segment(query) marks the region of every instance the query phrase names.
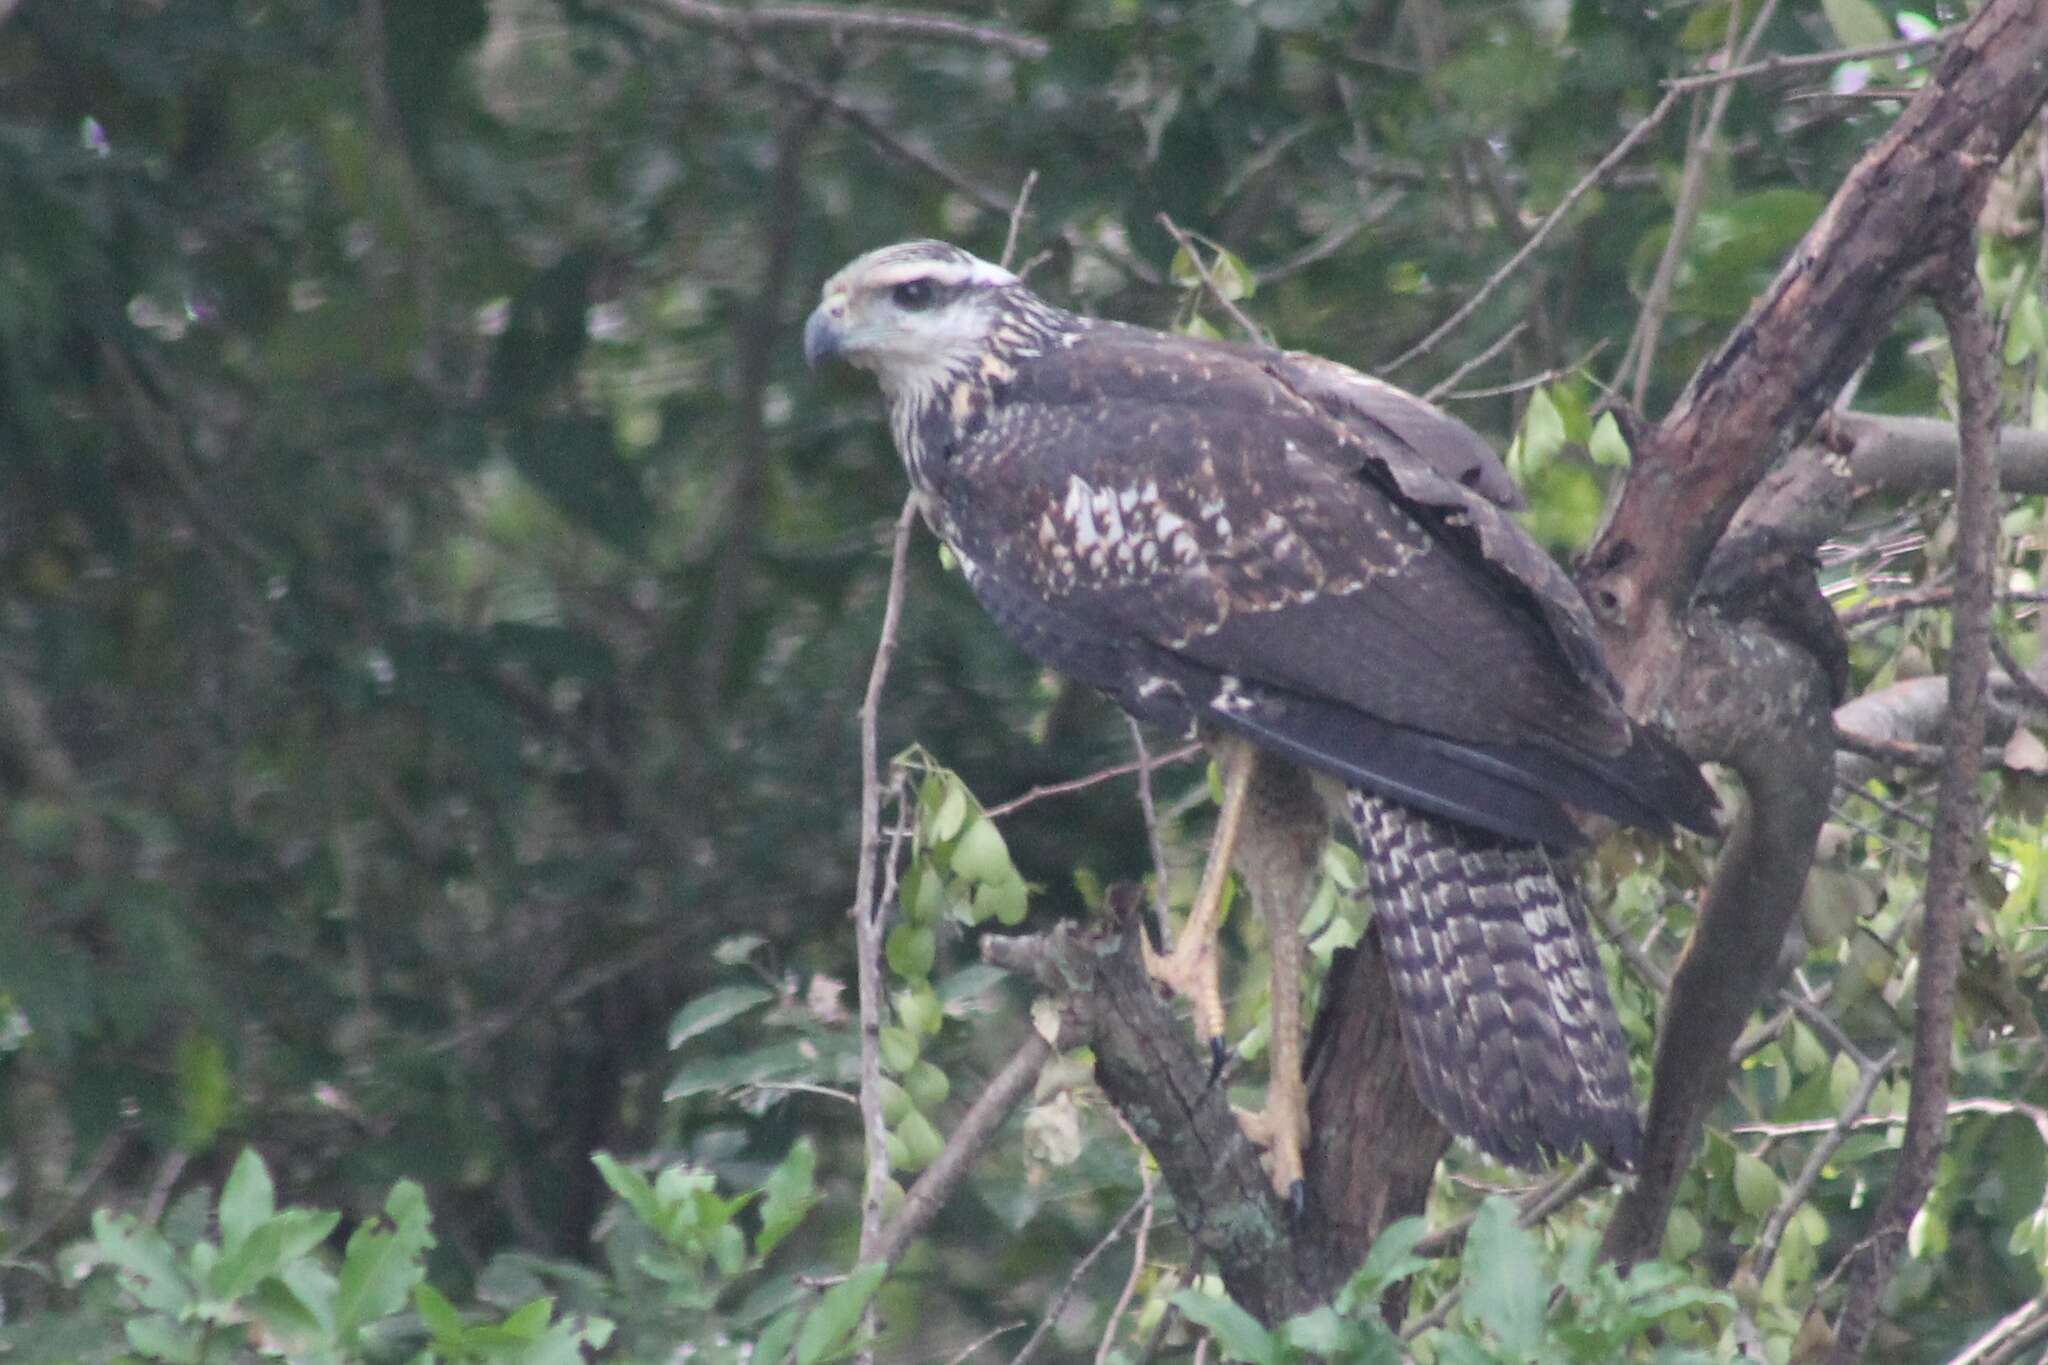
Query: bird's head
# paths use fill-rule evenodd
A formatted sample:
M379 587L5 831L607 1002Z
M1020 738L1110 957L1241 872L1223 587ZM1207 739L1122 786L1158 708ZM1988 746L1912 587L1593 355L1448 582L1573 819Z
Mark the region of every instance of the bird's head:
M860 256L828 280L804 330L805 356L812 365L833 356L875 373L891 400L923 392L977 362L1002 314L1005 291L1020 287L1017 275L942 241L921 240L882 248Z

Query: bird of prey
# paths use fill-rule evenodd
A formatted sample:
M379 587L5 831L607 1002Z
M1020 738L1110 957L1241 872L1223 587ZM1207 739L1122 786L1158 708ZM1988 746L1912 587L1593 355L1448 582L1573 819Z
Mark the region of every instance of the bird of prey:
M1502 1160L1524 1166L1589 1147L1613 1165L1632 1165L1641 1137L1627 1055L1578 892L1558 857L1582 842L1575 812L1646 827L1711 829L1713 800L1695 765L1667 739L1625 715L1585 605L1566 576L1509 515L1519 495L1480 437L1429 403L1313 355L1196 339L1077 315L1045 302L1009 271L941 241L913 241L868 252L831 277L803 332L807 359L842 358L879 378L893 436L923 511L999 628L1036 659L1106 693L1133 716L1209 739L1225 783L1214 847L1186 927L1153 973L1192 998L1198 1027L1221 1049L1213 935L1232 858L1274 931L1274 1015L1266 1130L1277 1188L1299 1200L1305 1122L1294 982L1303 869L1326 833L1320 806L1306 840L1277 778L1305 768L1359 839L1415 1089L1446 1126Z

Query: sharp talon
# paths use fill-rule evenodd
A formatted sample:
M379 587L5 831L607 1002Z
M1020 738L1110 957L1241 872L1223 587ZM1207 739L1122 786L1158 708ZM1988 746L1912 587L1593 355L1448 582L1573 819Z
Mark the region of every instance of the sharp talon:
M1221 1036L1209 1038L1210 1066L1208 1085L1214 1086L1222 1074L1229 1059L1229 1053Z
M1286 1199L1288 1211L1291 1218L1297 1225L1304 1219L1306 1211L1306 1188L1304 1179L1295 1179L1289 1186Z

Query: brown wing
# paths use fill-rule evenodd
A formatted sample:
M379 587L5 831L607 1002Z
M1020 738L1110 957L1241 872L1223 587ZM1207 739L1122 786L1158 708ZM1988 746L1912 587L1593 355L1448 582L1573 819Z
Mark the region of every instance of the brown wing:
M1449 815L1520 837L1554 839L1562 820L1536 821L1530 805L1571 801L1644 823L1687 812L1636 788L1637 744L1571 584L1495 504L1399 450L1371 444L1241 352L1123 328L1105 328L1019 368L981 428L959 449L942 490L982 599L1042 658L1114 693L1136 710L1168 693L1195 715L1251 734L1293 757Z

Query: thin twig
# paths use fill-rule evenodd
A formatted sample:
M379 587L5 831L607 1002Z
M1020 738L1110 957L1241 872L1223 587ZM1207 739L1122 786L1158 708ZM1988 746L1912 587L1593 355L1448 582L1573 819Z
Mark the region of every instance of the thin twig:
M1513 325L1478 354L1462 363L1441 381L1424 391L1422 398L1433 403L1450 391L1469 374L1492 360L1516 340L1529 326L1525 319Z
M2048 1294L2028 1300L1949 1360L1949 1365L1987 1365L1991 1362L2009 1358L2004 1354L2005 1348L2048 1319Z
M1661 124L1677 103L1678 95L1669 92L1599 163L1568 191L1516 252L1501 266L1458 308L1426 336L1378 369L1383 376L1398 370L1429 351L1467 319L1540 248L1580 200Z
M858 1001L860 1024L860 1100L866 1152L858 1258L862 1264L874 1261L882 1228L882 1194L889 1175L886 1121L883 1114L879 1041L883 1010L879 900L876 888L880 843L881 774L878 769L878 722L881 699L897 643L906 575L907 553L917 509L915 494L907 497L895 522L890 569L883 619L864 698L859 712L862 800L856 897L852 910L856 933Z
M1945 746L1877 736L1845 729L1837 725L1835 729L1835 740L1838 747L1866 757L1911 768L1936 769L1944 765ZM1996 762L2000 750L1984 750L1984 757Z
M1028 1325L1025 1320L1018 1320L995 1328L970 1343L958 1353L949 1359L948 1365L961 1365L982 1348L992 1343L998 1338Z
M1606 348L1608 341L1604 338L1595 342L1579 360L1499 385L1472 389L1464 389L1443 393L1443 402L1463 402L1516 394L1549 384L1568 375L1584 372L1594 359ZM1597 377L1588 375L1589 379L1598 385Z
M1076 1289L1080 1280L1105 1251L1119 1239L1133 1220L1151 1204L1148 1194L1135 1201L1103 1238L1094 1245L1077 1263L1047 1309L1040 1323L1019 1353L1012 1360L1010 1365L1026 1365L1035 1358L1039 1347L1057 1321Z
M1913 38L1866 46L1795 55L1776 54L1758 61L1721 70L1668 79L1662 83L1666 91L1684 92L1722 85L1780 72L1838 65L1849 62L1902 54L1922 47L1947 44L1958 29L1950 28Z
M2048 711L2048 692L2014 657L2004 642L1994 633L1991 638L1991 650L1996 660L2005 671L2011 688L2017 693L2020 702L2031 709Z
M1206 291L1245 335L1261 343L1269 341L1265 332L1226 295L1216 280L1197 245L1186 231L1180 227L1163 211L1156 218L1174 239L1181 250L1186 252Z
M1005 241L999 263L1005 269L1010 269L1018 243L1021 224L1033 189L1039 177L1038 171L1034 168L1028 171L1010 212Z
M1959 452L1956 495L1956 587L1944 762L1937 797L1937 832L1931 840L1915 1000L1911 1090L1904 1135L1891 1188L1876 1214L1868 1248L1855 1257L1830 1360L1847 1365L1860 1359L1908 1231L1933 1182L1948 1105L1957 975L1963 926L1969 907L1969 871L1985 830L1976 781L1983 764L1997 548L1999 384L1995 336L1984 313L1972 246L1961 251L1934 299L1948 329L1957 372Z
M1123 1288L1108 1318L1094 1360L1094 1365L1106 1365L1122 1317L1135 1294L1147 1261L1149 1237L1156 1206L1155 1198L1156 1178L1146 1149L1125 1117L1112 1107L1110 1112L1131 1143L1136 1156L1141 1186L1141 1200L1144 1211L1134 1238L1131 1269Z
M1582 1165L1554 1176L1527 1192L1518 1202L1517 1224L1525 1228L1536 1225L1567 1204L1604 1183L1611 1173L1600 1161L1588 1161ZM1468 1214L1442 1228L1432 1231L1419 1240L1413 1249L1417 1256L1436 1258L1452 1255L1461 1248L1477 1215Z
M771 83L817 101L826 112L867 139L881 152L937 179L984 212L1007 214L1012 206L1010 201L972 180L934 152L912 144L878 122L875 118L818 82L779 63L753 49L747 48L756 70Z
M968 21L952 15L917 11L830 5L774 5L739 8L705 3L701 0L659 0L660 7L682 22L743 35L770 28L823 28L836 33L850 32L996 48L1022 58L1037 59L1046 56L1050 46L1045 39L996 26Z
M1635 410L1642 411L1665 316L1680 260L1705 198L1706 172L1735 87L1725 84L1715 88L1697 135L1690 144L1677 195L1669 235L1646 294L1635 333L1624 356L1634 357L1635 371L1630 393ZM1775 14L1778 0L1763 0L1745 36L1737 44L1743 6L1731 6L1723 54L1726 61L1735 66L1745 61Z
M1827 1163L1844 1144L1871 1101L1886 1072L1899 1053L1896 1046L1863 1067L1860 1082L1821 1141L1815 1144L1802 1168L1762 1226L1751 1259L1751 1268L1759 1284L1767 1277L1786 1228L1813 1189Z
M892 1264L946 1203L1017 1103L1029 1093L1054 1050L1034 1028L1016 1053L988 1083L957 1124L940 1153L907 1192L900 1210L874 1241L872 1258Z
M1040 800L1068 794L1147 769L1153 770L1183 762L1201 752L1204 748L1198 740L1182 746L1148 762L1145 758L1105 768L1068 781L1035 786L1018 796L984 811L989 819L1000 819Z
M131 1131L126 1125L117 1125L103 1138L82 1174L58 1203L34 1226L26 1230L7 1250L7 1264L22 1262L35 1245L63 1224L91 1192L128 1147Z

